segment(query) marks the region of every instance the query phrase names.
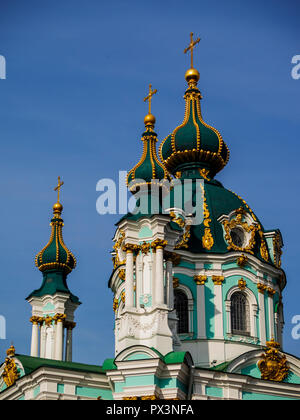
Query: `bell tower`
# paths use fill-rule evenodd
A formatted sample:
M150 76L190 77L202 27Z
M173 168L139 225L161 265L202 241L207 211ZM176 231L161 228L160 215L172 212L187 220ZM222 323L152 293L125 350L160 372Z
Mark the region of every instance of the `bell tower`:
M50 224L51 228L51 234L50 239L46 246L37 254L35 261L36 265L43 275L43 281L41 287L30 294L26 299L32 305L32 315L29 321L32 323L31 356L45 358L60 360L72 361L72 331L75 326L74 317L74 312L80 304L79 299L70 292L67 283L67 277L76 266L76 260L73 254L69 250L64 243L62 233L62 229L64 225L61 215L63 207L60 201L60 190L63 183L58 177L58 185L55 189L58 195L58 199L56 203L53 207L53 217Z
M150 84L149 94L143 101L149 101L149 111L144 120L145 126L145 131L142 135L143 151L140 161L128 174L128 188L133 193L138 192L137 204L134 212L127 215L120 220L114 239L115 243L113 255L114 269L109 284L114 293L113 307L115 312L115 341L116 355L124 349L134 345L142 345L154 348L164 355L172 350L175 330L174 317L169 317L174 305L172 265L176 258L174 247L179 235L178 230L170 228L170 214L163 214L161 207L163 191L163 182L169 180L168 173L157 157L156 150L157 135L154 131L155 119L151 112L151 99L156 92Z

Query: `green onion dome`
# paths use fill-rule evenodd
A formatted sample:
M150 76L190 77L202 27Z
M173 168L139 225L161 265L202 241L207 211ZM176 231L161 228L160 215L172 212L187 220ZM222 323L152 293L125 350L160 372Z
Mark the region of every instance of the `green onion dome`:
M200 176L204 172L208 177L213 178L227 163L229 159L229 150L222 138L218 130L204 122L201 111L200 101L202 97L197 85L200 76L196 69L192 68L186 72L186 78L188 85L184 98L186 102L185 113L183 123L173 130L173 131L162 143L160 147L159 153L161 160L168 171L175 176L192 168L199 170Z
M36 256L35 261L36 265L41 272L45 272L54 270L68 274L76 267L76 260L73 254L69 250L64 243L62 233L62 229L64 225L63 221L61 217L61 213L64 207L58 202L53 207L54 216L52 219L50 224L51 228L51 234L50 239L48 243Z
M139 162L129 172L127 178L127 183L131 192L135 191L136 187L143 185L149 185L154 180L161 181L165 179L169 179L168 173L163 164L159 161L156 150L157 135L154 131L155 118L152 114L148 114L144 120L146 128L146 131L142 134L143 150L142 156Z

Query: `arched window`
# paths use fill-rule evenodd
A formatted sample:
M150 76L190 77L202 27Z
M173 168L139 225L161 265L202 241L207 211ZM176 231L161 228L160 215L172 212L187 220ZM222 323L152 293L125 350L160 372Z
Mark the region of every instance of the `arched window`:
M178 324L178 333L188 333L189 331L189 325L188 304L188 299L185 293L179 290L175 290L174 293L174 307L176 311L178 319L179 319Z
M244 293L240 292L237 292L232 295L231 300L231 329L233 334L246 335L250 335L249 309L248 301Z

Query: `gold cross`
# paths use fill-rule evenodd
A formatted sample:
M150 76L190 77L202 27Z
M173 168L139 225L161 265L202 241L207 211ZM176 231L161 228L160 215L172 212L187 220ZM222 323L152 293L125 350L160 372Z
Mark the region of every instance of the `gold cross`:
M199 38L194 41L193 38L193 33L191 33L190 36L191 40L189 45L184 51L184 53L187 53L190 49L191 53L191 68L193 68L193 50L196 45L197 44L199 43L201 39Z
M58 204L60 201L60 190L61 188L64 184L63 180L62 182L60 177L59 175L58 179L58 183L57 187L55 187L54 191L57 191L58 195Z
M153 85L149 84L149 94L148 96L144 98L144 102L149 101L149 114L151 114L151 100L153 95L157 93L157 89L156 89L152 91L152 86Z

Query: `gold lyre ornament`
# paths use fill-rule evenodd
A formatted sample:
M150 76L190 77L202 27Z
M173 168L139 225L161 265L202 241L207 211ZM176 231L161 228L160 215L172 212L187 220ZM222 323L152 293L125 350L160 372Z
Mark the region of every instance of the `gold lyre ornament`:
M261 372L261 379L265 380L269 380L277 382L282 382L288 376L289 370L289 366L287 362L286 356L279 351L280 347L279 343L275 342L273 337L272 340L266 343L267 347L265 353L261 355L262 359L258 363L258 367Z

